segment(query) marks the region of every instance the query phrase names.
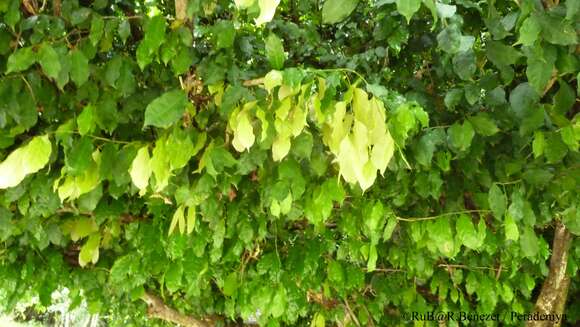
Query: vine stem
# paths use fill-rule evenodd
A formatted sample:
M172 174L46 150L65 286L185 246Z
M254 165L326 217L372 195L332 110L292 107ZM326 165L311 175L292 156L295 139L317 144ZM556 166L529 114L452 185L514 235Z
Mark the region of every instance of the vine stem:
M400 221L413 222L417 221L434 220L441 217L469 213L489 213L492 211L490 210L466 210L462 211L458 211L445 213L439 215L426 217L410 217L406 218L397 216L396 219Z
M356 71L352 69L348 68L329 68L327 69L308 69L311 71L316 72L347 72L352 73L358 76L365 84L369 85L370 83L365 79L363 75Z
M103 137L87 134L83 135L94 139L111 143L124 144L129 144L132 142L115 140ZM58 132L55 131L47 133L49 135L58 134L56 133L82 135L77 131L62 131Z

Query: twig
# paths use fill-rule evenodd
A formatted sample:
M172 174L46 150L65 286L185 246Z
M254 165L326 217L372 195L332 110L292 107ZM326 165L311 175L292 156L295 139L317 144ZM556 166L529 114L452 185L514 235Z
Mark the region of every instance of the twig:
M250 86L256 86L260 85L264 83L264 78L256 78L258 79L247 80L243 82L243 86L249 87Z
M350 307L348 302L346 298L345 297L344 302L345 306L349 315L353 321L356 326L359 327L360 327L360 323L357 318L354 314Z
M30 84L26 78L25 79L24 75L20 75L22 79L26 85L30 93L34 103L35 103L36 106L36 98L33 90Z
M406 218L400 217L396 217L397 220L402 221L412 222L416 221L433 220L444 216L457 215L467 213L489 213L492 211L490 210L463 210L465 211L460 211L444 213L439 215L426 217L412 217Z
M471 270L485 270L498 271L502 268L499 269L491 267L471 266L462 265L458 264L439 264L438 267L443 268L457 268Z

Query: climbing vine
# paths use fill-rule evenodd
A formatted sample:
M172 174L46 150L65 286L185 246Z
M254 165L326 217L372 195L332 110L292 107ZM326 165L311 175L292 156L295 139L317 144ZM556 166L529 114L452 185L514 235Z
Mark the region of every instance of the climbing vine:
M31 298L39 312L51 304L53 292L66 289L74 307L84 303L111 326L177 324L197 326L256 324L267 326L401 326L414 319L411 313L460 312L499 316L488 325L521 325L531 313L565 315L562 325L580 322L580 240L580 122L579 1L360 0L291 0L61 1L9 0L0 3L0 310L8 312ZM477 323L447 318L450 325Z

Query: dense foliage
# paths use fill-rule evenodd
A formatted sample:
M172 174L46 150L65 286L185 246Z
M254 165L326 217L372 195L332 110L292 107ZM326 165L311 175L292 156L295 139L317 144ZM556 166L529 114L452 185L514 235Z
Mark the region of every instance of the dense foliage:
M74 304L87 300L89 311L102 314L111 326L158 324L161 320L147 320L146 303L140 300L147 292L161 296L166 304L187 315L225 323L257 320L262 325L397 325L405 312L452 311L509 314L530 312L548 271L554 225L561 221L573 235L580 235L580 175L579 56L580 1L370 0L189 0L185 12L176 13L173 1L64 1L2 0L0 10L0 307L8 312L21 301L37 296L42 306L50 306L53 291L68 288ZM572 278L566 311L568 323L580 320L580 240L575 236L569 252L567 274ZM504 325L522 324L505 318Z

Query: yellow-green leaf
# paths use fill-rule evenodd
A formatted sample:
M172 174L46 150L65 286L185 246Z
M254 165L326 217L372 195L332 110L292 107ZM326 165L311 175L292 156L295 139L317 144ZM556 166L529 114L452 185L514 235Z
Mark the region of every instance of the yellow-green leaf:
M194 230L196 222L196 207L194 206L189 206L187 212L187 234L192 234L190 233Z
M241 9L245 9L251 7L255 2L255 0L234 0L234 2L237 8Z
M90 262L97 264L99 257L99 247L101 238L100 234L97 233L90 236L86 243L82 247L79 253L79 266L84 267Z
M260 13L259 17L255 19L255 23L259 26L272 20L275 14L276 9L280 2L280 0L258 0L258 2L260 9Z
M283 77L281 72L277 70L273 70L271 71L265 75L264 80L264 85L265 89L269 92L271 92L274 87L282 85Z
M276 161L281 161L288 153L291 147L291 142L289 137L283 137L279 135L278 135L274 141L272 145L272 150L273 160Z
M322 11L322 17L323 23L328 24L334 24L342 21L350 15L354 10L358 4L358 0L325 0Z
M175 227L179 226L179 230L182 235L185 231L185 221L184 210L184 206L179 206L175 212L172 219L169 230L168 235L171 235L175 229Z
M234 138L232 144L238 152L242 152L247 149L248 149L253 145L255 140L255 136L253 132L253 128L248 116L248 111L243 111L233 119L236 119L234 133Z
M152 170L150 162L151 160L149 155L148 146L144 146L139 149L137 154L133 161L129 172L132 180L133 184L142 191L146 189L149 183L149 179L152 173Z
M371 153L371 160L375 168L379 170L382 176L385 170L393 156L395 147L394 145L394 141L390 133L386 130L386 134L381 138L375 141L378 143L374 143Z
M50 141L48 135L34 137L27 145L26 145L15 150L0 164L0 189L3 189L16 186L28 175L35 173L44 167L49 161L52 149L52 146Z

